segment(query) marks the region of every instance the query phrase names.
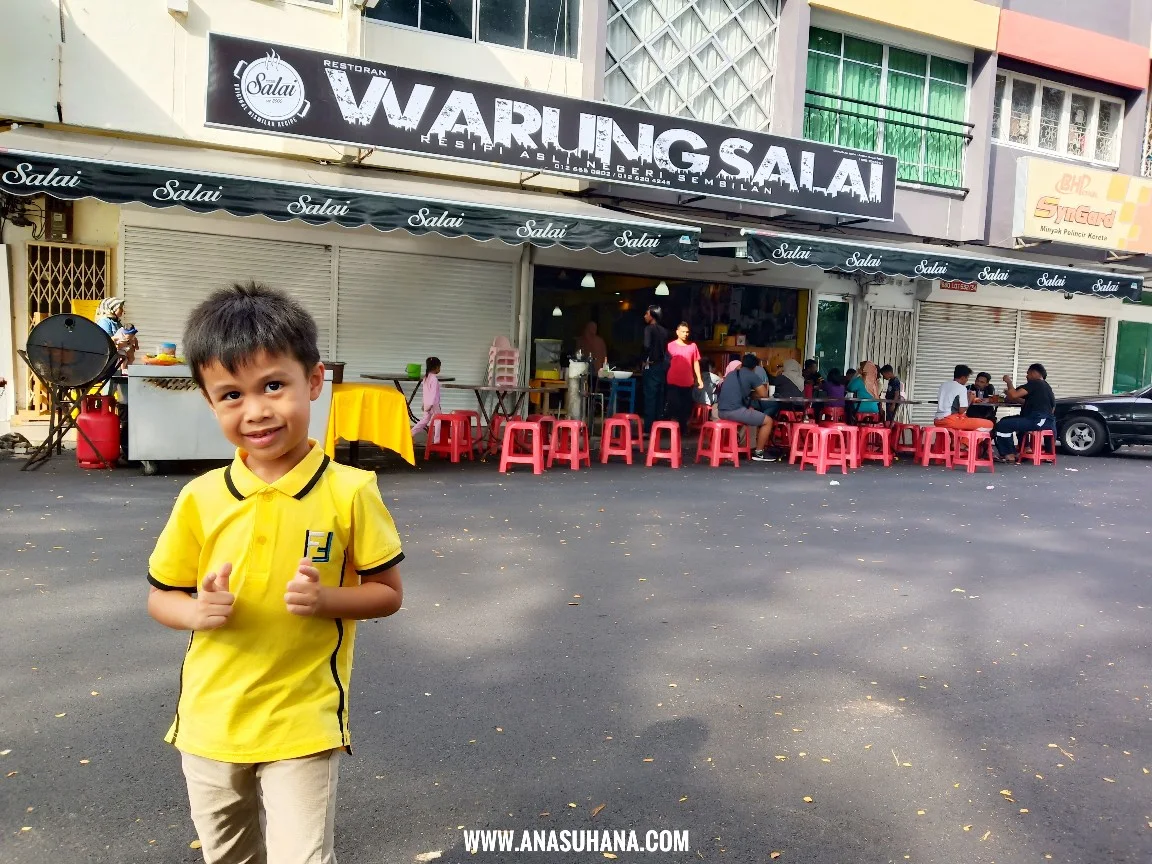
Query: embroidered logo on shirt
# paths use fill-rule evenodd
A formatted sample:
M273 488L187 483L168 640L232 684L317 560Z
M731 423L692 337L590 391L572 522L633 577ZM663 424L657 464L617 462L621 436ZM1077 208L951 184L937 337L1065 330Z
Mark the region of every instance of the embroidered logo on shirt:
M333 532L316 531L308 530L306 534L305 546L303 557L314 563L329 563L334 536Z

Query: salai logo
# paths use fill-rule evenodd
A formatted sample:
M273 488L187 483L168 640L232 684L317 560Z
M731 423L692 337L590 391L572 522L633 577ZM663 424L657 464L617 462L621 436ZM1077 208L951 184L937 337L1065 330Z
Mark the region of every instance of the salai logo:
M288 204L286 208L289 213L296 216L315 216L336 217L347 216L350 206L346 203L334 202L329 197L320 202L314 202L310 195L303 194L295 201Z
M1092 286L1093 293L1115 293L1119 291L1120 287L1120 283L1114 281L1098 279Z
M986 283L1006 281L1010 277L1008 271L998 269L993 270L985 266L977 275L977 281Z
M845 265L850 268L879 268L882 264L881 259L868 253L862 256L855 252L845 260Z
M316 531L311 530L306 531L305 548L302 556L314 563L330 563L331 554L334 536L333 532Z
M1067 281L1065 277L1058 274L1052 275L1046 272L1037 278L1037 286L1044 288L1061 288L1065 287Z
M786 260L804 260L811 257L811 251L809 248L801 247L790 248L788 243L782 241L779 246L772 251L772 258Z
M638 237L633 237L633 232L630 230L624 230L621 235L615 238L614 245L617 248L628 249L654 249L659 247L660 241L658 237L651 237L645 232Z
M162 201L207 203L217 203L221 200L223 187L206 187L199 183L192 187L184 187L178 179L167 180L164 185L153 189L152 195L155 200Z
M59 169L54 166L47 172L37 171L31 163L24 162L0 176L0 180L7 184L14 186L24 186L38 188L74 188L79 186L81 181L80 175L82 171L78 170L74 175L61 173Z
M252 62L242 61L234 68L233 76L236 80L234 90L240 103L250 117L263 125L273 128L285 128L307 115L310 109L310 101L306 100L302 78L294 68L272 50L268 55Z
M463 224L463 216L450 216L447 210L434 217L429 208L422 208L407 220L409 226L416 228L461 228Z
M915 266L914 271L918 276L942 276L947 274L948 265L937 262L929 262L926 258Z
M544 225L540 225L534 220L527 220L524 224L516 229L516 235L521 238L526 239L561 240L566 236L567 227L563 225L555 226L551 221Z

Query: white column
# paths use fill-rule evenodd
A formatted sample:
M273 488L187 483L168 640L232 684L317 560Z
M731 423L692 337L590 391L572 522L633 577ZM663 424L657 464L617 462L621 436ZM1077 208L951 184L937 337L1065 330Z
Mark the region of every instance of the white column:
M3 394L0 398L0 435L9 431L9 420L15 414L16 394L17 361L13 336L13 327L14 311L10 278L8 245L0 245L0 377L7 379L8 383Z

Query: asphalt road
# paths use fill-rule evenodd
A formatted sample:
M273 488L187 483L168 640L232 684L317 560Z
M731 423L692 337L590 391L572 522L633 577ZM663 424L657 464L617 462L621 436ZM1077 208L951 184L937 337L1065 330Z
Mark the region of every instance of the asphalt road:
M492 465L395 470L379 479L405 540L405 608L393 618L361 626L351 698L354 754L342 763L337 846L341 864L604 861L602 854L467 854L462 829L620 829L689 831L690 852L618 855L617 861L769 863L903 862L1145 864L1152 858L1151 458L1124 456L971 476L904 465L824 478L776 465L674 470L618 467L499 476ZM185 477L84 473L62 458L31 475L0 459L0 862L197 862L176 754L160 740L172 714L184 637L152 623L145 610L147 554Z

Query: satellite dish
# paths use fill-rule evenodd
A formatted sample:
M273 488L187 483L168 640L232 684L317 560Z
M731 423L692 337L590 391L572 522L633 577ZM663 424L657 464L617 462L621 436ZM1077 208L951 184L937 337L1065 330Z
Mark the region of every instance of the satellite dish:
M100 452L76 423L86 394L109 379L115 371L120 359L113 341L103 329L91 321L76 314L60 314L48 318L36 325L28 335L26 349L18 352L47 391L50 399L50 423L47 437L33 452L22 470L37 467L49 459L54 452L61 453L64 437L75 427L96 453Z
M35 374L46 384L72 388L85 387L107 377L114 367L118 356L114 343L103 329L88 319L72 314L60 314L48 318L37 324L29 334L26 347L27 361Z

